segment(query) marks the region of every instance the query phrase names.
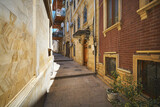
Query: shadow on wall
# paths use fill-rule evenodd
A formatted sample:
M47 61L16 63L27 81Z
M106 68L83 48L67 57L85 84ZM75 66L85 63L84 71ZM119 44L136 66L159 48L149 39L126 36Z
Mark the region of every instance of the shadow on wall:
M42 97L41 96L39 100L38 98L38 102L37 100L36 104L33 105L33 107L44 107L46 96L47 98L47 91Z

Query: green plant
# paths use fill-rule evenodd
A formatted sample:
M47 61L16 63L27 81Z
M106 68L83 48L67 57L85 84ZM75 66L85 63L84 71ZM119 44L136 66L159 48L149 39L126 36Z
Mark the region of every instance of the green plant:
M125 102L118 102L116 101L111 103L115 106L119 105L117 106L133 107L154 107L154 105L158 105L158 102L160 102L160 98L158 99L142 99L141 95L142 93L142 89L143 89L140 79L138 83L137 84L134 80L133 82L133 76L129 76L125 75L126 81L122 83L121 81L121 77L120 76L116 71L112 71L112 74L114 81L111 85L113 89L112 88L112 92L118 92L124 95L127 99Z
M112 84L109 85L111 85L113 89L112 88L113 92L118 92L119 90L119 86L121 81L119 80L118 79L119 75L116 71L112 71L111 73L113 77L113 81L114 80Z

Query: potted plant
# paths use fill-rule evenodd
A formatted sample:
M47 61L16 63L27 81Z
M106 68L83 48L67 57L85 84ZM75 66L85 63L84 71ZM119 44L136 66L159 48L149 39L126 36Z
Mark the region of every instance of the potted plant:
M107 94L107 97L110 102L113 102L118 101L118 92L120 91L121 87L121 80L120 79L118 80L119 75L116 71L112 71L111 73L114 81L112 82L114 83L109 84L113 87L106 90Z

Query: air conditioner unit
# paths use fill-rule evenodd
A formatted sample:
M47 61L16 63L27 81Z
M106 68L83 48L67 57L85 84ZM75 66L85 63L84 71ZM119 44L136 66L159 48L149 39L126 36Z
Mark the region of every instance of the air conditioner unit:
M56 12L56 16L61 16L61 9L57 9Z
M64 23L62 21L61 26L62 29L64 27Z
M62 8L61 11L61 16L65 16L65 8Z
M73 27L73 23L71 21L70 23L70 27Z

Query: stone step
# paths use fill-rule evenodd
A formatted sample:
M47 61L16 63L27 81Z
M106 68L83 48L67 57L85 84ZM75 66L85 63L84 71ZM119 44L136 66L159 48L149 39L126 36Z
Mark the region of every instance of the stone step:
M97 74L95 73L86 73L84 74L72 75L59 76L58 76L54 78L51 79L58 79L71 78L84 76L95 75Z

